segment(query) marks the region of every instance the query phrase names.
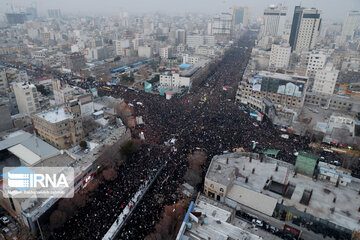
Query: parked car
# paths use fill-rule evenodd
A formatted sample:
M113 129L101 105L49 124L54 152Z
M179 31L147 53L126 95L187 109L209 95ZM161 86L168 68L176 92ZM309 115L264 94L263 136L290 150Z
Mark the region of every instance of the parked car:
M6 227L4 227L3 229L2 227L2 232L5 234L7 234L11 231Z
M257 219L253 219L252 222L252 224L259 227L263 227L263 222L262 221Z
M8 217L4 216L2 217L1 218L1 222L5 224L8 224L10 221Z

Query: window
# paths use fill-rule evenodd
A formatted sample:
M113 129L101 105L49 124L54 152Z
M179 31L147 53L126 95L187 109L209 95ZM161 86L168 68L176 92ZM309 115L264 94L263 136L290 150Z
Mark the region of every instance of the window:
M220 188L220 192L224 192L224 189L222 188Z
M212 184L211 183L210 188L214 188L214 185Z

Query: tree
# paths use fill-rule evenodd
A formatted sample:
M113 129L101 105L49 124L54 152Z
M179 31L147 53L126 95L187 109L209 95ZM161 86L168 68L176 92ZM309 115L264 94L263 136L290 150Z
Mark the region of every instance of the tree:
M85 141L81 141L79 145L84 151L87 147L87 142Z
M193 170L198 173L201 174L202 172L201 166L205 163L206 159L206 154L202 151L195 151L193 154L189 155L187 159L189 163L189 169Z
M50 228L53 230L60 227L66 222L67 218L67 214L65 212L58 210L56 210L51 214L50 219Z
M39 91L42 95L46 96L50 94L50 91L47 89L42 85L36 85L37 91Z
M160 75L155 75L152 79L147 82L152 83L154 83L159 81L160 79Z
M122 80L128 82L134 82L135 80L133 76L124 75L123 77L122 75Z
M149 73L145 70L141 70L140 72L141 76L145 79L148 79L149 75Z
M120 147L120 153L128 158L131 157L131 156L133 153L134 152L133 143L131 140L129 140Z
M102 173L104 177L105 180L108 181L113 181L115 180L117 176L117 172L115 168L108 168L106 169L102 172Z

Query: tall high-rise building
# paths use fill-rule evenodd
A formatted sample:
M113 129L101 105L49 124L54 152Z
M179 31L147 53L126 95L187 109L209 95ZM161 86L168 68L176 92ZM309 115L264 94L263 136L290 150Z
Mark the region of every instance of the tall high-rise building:
M341 40L342 43L353 39L355 32L356 29L360 28L360 11L351 11L347 12L342 29Z
M24 12L20 13L5 13L8 24L13 25L19 24L23 24L26 20L26 13L22 13Z
M321 25L321 12L314 8L306 9L296 5L294 13L289 42L293 52L294 51L299 53L302 51L307 51L314 48L317 40L317 37L319 33Z
M282 35L285 28L286 15L287 9L285 6L284 8L281 4L277 6L273 5L269 6L264 12L264 24L262 34L264 36L274 36L274 37Z
M186 42L186 31L183 29L177 29L176 32L176 42L177 46L179 44L185 44Z
M232 15L228 13L221 13L214 18L212 19L211 26L211 33L208 34L211 35L222 35L222 36L226 35L230 35L231 33Z
M51 18L61 18L62 14L61 16L61 12L60 9L48 9L48 17Z
M29 7L31 8L26 8L26 14L27 20L33 21L34 20L37 18L37 9L34 7Z
M239 7L235 6L236 7L233 7L232 23L232 27L235 28L239 26L240 26L241 23L244 27L246 27L248 26L248 8L246 7Z

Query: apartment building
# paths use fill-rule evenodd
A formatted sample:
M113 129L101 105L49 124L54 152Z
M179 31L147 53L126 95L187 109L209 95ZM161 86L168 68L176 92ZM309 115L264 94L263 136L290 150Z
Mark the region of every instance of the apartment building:
M31 115L33 113L37 111L40 111L40 105L37 90L34 84L32 84L28 82L24 82L22 83L15 83L12 85L18 107L20 113L27 115Z
M328 55L326 53L319 51L313 51L309 56L306 74L309 78L314 79L316 74L317 70L324 68L324 67L326 64Z
M270 57L269 64L269 68L278 69L285 69L288 67L290 59L291 53L291 47L288 45L286 45L272 44L271 52Z
M80 106L77 100L70 100L65 106L57 107L44 111L34 115L33 118L34 126L40 136L47 142L55 147L59 149L67 149L75 145L79 144L83 137L83 130L82 123Z
M339 71L335 69L332 65L328 65L323 69L317 70L316 75L315 73L314 85L312 91L315 93L326 94L330 94L330 95L334 93L335 87L339 73Z
M262 34L264 36L274 36L274 37L282 35L285 28L286 16L287 9L286 7L282 7L281 3L279 6L272 5L265 9L264 14L264 18L263 20L264 22Z

